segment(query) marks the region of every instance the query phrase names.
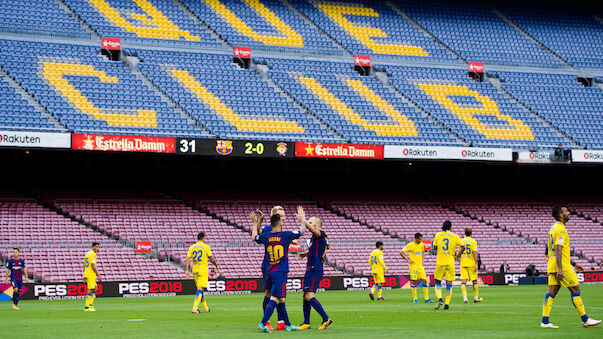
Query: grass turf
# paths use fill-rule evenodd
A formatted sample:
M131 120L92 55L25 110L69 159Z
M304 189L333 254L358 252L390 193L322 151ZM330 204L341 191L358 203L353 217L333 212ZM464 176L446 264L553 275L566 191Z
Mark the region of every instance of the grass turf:
M271 334L260 333L255 329L261 318L262 294L207 296L210 313L194 314L190 313L194 296L143 298L98 298L95 302L96 312L83 312L84 300L48 301L20 301L21 311L12 311L10 302L0 303L0 322L3 334L16 338L94 338L103 337L107 338L236 337L242 338L263 336L280 337L329 337L338 338L361 337L390 337L411 336L419 338L447 337L482 338L502 337L509 338L542 337L560 337L603 338L603 324L593 328L582 328L580 319L571 302L568 289L562 290L556 298L550 320L561 329L539 329L545 286L507 287L507 286L479 288L485 302L463 304L460 288L454 288L451 309L434 311L433 304L411 304L411 290L385 290L383 295L387 300L383 302L370 301L367 291L334 291L317 293L317 297L335 323L325 331L316 331L321 322L316 312L312 310L312 329L293 333L276 331ZM588 314L595 319L603 319L603 285L581 285L582 295ZM301 293L289 293L287 300L288 314L293 324L299 325L303 320ZM276 312L271 319L276 326ZM472 290L468 287L468 296L472 297ZM433 287L429 295L434 298Z

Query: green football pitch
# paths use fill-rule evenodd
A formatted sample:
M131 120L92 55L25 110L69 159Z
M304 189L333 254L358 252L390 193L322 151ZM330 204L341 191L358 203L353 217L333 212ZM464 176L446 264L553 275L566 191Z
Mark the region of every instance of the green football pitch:
M9 303L0 303L0 337L21 338L194 338L241 338L265 336L284 337L382 338L387 337L447 338L451 337L476 338L511 338L554 337L573 338L603 338L603 325L584 329L573 306L567 289L561 291L555 300L550 320L561 329L539 329L543 299L547 286L509 287L498 286L479 289L485 302L463 304L460 288L455 288L450 310L433 311L433 304L412 304L409 290L384 290L385 302L370 301L367 291L341 291L319 292L317 296L335 323L325 331L316 331L321 322L316 313L312 311L312 329L298 332L275 331L271 334L260 333L255 329L261 318L262 294L207 296L210 313L190 314L193 296L145 298L98 298L95 303L96 312L83 312L83 300L51 301L20 301L21 311L13 311ZM603 285L582 285L582 295L588 314L595 319L603 319ZM303 321L300 293L289 293L287 300L288 314L293 324L299 324ZM276 324L276 313L271 320ZM434 291L430 288L432 299ZM467 292L472 296L470 287Z

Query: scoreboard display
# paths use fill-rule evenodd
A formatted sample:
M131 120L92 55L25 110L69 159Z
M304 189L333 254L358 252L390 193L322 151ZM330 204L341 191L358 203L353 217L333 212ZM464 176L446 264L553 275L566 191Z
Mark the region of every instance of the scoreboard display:
M261 141L259 140L222 140L195 138L176 138L176 154L213 156L244 157L269 158L292 158L294 154L294 142Z

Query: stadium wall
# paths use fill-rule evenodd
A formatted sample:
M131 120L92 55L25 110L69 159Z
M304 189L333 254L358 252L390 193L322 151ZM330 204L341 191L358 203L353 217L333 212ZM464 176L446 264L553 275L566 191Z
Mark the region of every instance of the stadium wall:
M184 295L194 295L196 288L192 280L155 281L144 280L138 281L119 281L103 282L98 284L97 297L120 297L125 298L154 297ZM84 299L87 291L85 283L25 283L21 296L21 300L53 300ZM227 279L209 280L206 294L244 294L260 292L264 292L260 278ZM358 277L334 276L322 278L319 291L338 290L369 290L373 284L373 277ZM491 273L479 275L480 282L484 285L517 285L526 273ZM384 289L403 288L408 288L409 280L409 275L386 276ZM578 274L580 283L603 283L603 272L586 272ZM303 277L288 278L287 292L302 292ZM9 284L0 284L1 296L0 301L9 301L12 296L12 289ZM430 277L433 283L433 276Z

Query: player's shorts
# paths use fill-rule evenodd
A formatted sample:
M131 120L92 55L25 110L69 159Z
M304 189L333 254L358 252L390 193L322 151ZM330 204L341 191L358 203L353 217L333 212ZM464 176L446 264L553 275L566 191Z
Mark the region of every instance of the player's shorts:
M471 266L467 267L461 267L460 270L461 276L461 280L468 280L475 281L479 278L478 277L477 271L475 266Z
M87 289L90 290L96 289L97 285L96 280L96 274L92 273L93 274L85 274L84 277L86 281L87 285Z
M414 281L419 280L425 280L427 279L424 268L422 265L411 265L409 269L410 269L410 280Z
M207 288L208 282L208 275L207 270L201 271L193 271L193 278L198 289L200 287L203 288Z
M14 280L11 279L11 284L13 289L19 289L17 290L21 291L23 286L23 282L21 279L20 281Z
M321 270L312 270L306 272L304 277L303 286L303 292L310 292L315 293L319 287L321 281L323 276L323 271Z
M455 279L455 266L453 265L437 265L435 271L434 275L434 279L437 280L441 281L444 276L446 280L446 282L452 283Z
M271 285L270 286L270 293L272 297L282 298L286 297L286 288L287 280L288 276L286 272L273 272L268 274L267 284Z
M384 275L383 271L379 272L373 272L374 283L377 284L381 284L385 283Z
M548 285L559 285L562 287L571 287L579 285L578 277L577 276L573 269L564 272L563 278L560 280L557 279L556 274L553 274L549 273L548 276Z

